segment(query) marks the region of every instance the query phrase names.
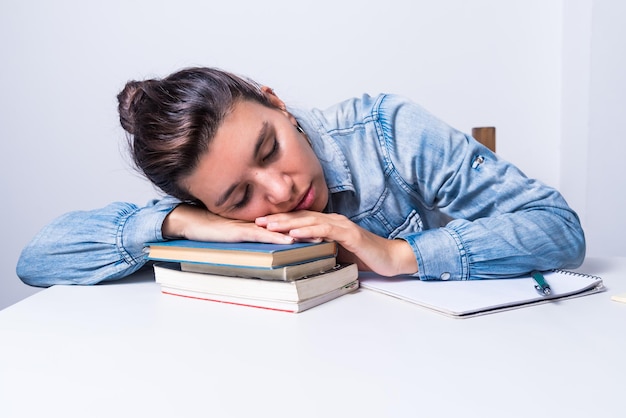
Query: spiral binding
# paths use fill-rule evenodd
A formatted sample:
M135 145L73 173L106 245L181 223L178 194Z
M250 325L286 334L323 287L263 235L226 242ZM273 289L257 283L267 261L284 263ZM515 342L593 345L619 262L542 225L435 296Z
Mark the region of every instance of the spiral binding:
M589 274L571 271L570 270L558 269L552 269L550 271L567 275L580 277L584 277L596 280L598 280L602 281L601 277Z

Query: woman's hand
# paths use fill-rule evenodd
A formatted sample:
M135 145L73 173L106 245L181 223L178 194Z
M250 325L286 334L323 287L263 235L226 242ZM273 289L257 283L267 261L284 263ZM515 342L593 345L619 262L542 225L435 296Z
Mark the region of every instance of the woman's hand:
M340 260L346 262L355 262L361 270L370 270L385 276L416 273L418 268L415 257L409 244L403 240L392 240L380 237L360 227L342 215L307 211L294 212L270 215L262 217L256 219L256 224L272 232L287 234L297 240L306 241L321 239L335 241L341 245L339 256Z
M287 234L272 231L250 222L224 218L199 207L187 204L181 204L171 211L165 219L162 226L162 234L164 238L173 239L182 238L201 241L211 241L232 242L245 241L262 242L278 244L287 244L292 243L296 240Z

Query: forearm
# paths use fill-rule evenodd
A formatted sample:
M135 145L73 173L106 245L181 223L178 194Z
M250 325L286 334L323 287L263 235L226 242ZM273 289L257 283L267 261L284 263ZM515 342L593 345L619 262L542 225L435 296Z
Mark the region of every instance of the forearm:
M525 274L534 269L545 270L556 268L574 268L582 263L585 253L585 237L577 217L571 210L560 208L546 208L518 212L471 221L461 220L452 221L445 227L426 231L404 237L413 249L419 268L419 277L423 280L435 280L442 279L459 280L512 277Z
M153 202L148 206L141 208L129 203L114 203L103 208L95 210L70 212L56 219L42 229L22 251L16 269L17 274L26 284L43 287L59 284L93 284L104 281L122 278L132 273L145 264L144 242L162 240L161 226L165 217L179 203L174 199L168 198L158 202Z

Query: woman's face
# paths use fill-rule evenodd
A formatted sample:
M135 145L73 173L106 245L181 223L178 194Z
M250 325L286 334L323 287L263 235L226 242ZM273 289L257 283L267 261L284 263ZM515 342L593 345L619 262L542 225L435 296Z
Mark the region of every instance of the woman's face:
M252 101L239 101L226 117L210 143L208 151L200 159L196 170L186 178L183 185L212 212L224 217L252 221L258 217L270 214L302 210L322 211L327 204L328 192L321 165L305 136L297 130L295 119L287 112L278 108L271 108ZM283 108L282 102L270 92L273 102Z

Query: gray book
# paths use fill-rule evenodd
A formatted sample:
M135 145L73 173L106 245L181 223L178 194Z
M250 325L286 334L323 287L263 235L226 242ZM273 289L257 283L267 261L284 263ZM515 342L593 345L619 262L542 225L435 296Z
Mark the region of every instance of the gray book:
M229 276L248 278L255 278L268 280L291 281L296 280L332 269L337 265L335 257L328 257L307 262L289 265L273 268L258 268L233 265L226 265L202 263L198 263L180 262L181 271Z

